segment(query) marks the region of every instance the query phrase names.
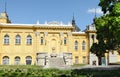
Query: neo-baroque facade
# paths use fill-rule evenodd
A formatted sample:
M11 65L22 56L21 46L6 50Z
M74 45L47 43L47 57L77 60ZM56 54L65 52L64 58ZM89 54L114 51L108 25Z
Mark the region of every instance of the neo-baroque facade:
M86 30L83 32L76 26L74 18L73 18L72 22L65 25L62 23L54 21L55 22L47 22L44 24L39 24L39 22L38 22L35 24L14 24L10 21L8 16L6 12L4 12L0 14L0 64L3 65L44 65L42 66L48 65L50 64L51 58L57 58L56 60L63 62L59 59L63 59L65 65L80 64L86 64L91 63L95 60L94 58L90 59L91 57L89 50L93 42L96 42L96 30L94 25L87 26Z

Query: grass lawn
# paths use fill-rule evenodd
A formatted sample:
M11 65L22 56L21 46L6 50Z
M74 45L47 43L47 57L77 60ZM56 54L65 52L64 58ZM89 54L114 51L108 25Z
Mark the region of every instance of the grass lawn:
M64 69L66 70L52 69L53 68L45 69L41 69L44 67L33 65L0 65L0 77L120 77L120 68L116 69L107 70L105 69L100 69L102 70L98 69L94 69L90 68L84 69L76 69L68 70ZM81 67L86 65L84 64L77 64L73 65L73 67Z
M72 65L72 67L81 67L87 65L85 64L76 64Z
M21 69L41 69L43 67L41 66L29 65L0 65L0 69L18 69L16 68Z

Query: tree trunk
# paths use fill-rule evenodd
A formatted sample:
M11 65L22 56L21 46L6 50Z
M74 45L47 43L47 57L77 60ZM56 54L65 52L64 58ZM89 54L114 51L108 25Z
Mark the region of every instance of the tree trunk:
M101 65L101 56L99 56L98 59L98 65Z

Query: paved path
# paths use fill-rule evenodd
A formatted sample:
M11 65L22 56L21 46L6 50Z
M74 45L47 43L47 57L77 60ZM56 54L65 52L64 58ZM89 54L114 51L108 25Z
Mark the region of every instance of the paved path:
M69 70L70 68L70 70L81 69L92 69L105 70L109 70L120 69L120 65L114 65L102 66L96 66L87 65L83 66L79 66L73 67L69 66L63 67L58 67L57 69L65 70ZM48 68L49 68L49 67L48 66Z
M114 65L102 66L97 66L85 65L87 66L77 67L71 67L71 69L94 69L103 70L107 70L120 69L120 65Z

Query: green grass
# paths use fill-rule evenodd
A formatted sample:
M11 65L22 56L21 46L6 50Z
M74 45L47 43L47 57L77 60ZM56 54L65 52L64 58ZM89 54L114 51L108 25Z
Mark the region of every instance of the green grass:
M16 68L21 69L32 69L30 68L35 69L41 69L42 67L43 66L30 65L0 65L0 69L18 69Z
M66 70L52 69L43 69L39 66L29 66L31 65L27 66L29 65L25 66L27 65L24 66L23 65L21 66L22 65L18 66L8 65L10 66L6 65L1 65L0 68L0 77L64 77L62 76L67 77L71 77L71 70Z
M85 64L76 64L72 65L72 67L81 67L87 65Z
M74 69L68 70L70 69L66 70L62 70L50 68L48 69L44 69L40 66L32 65L0 65L0 77L120 77L120 68L116 69L109 70L103 69L99 70L101 69L91 69L93 68L89 69L91 68L85 69ZM83 66L86 64L76 64L72 66L78 67L79 66Z

